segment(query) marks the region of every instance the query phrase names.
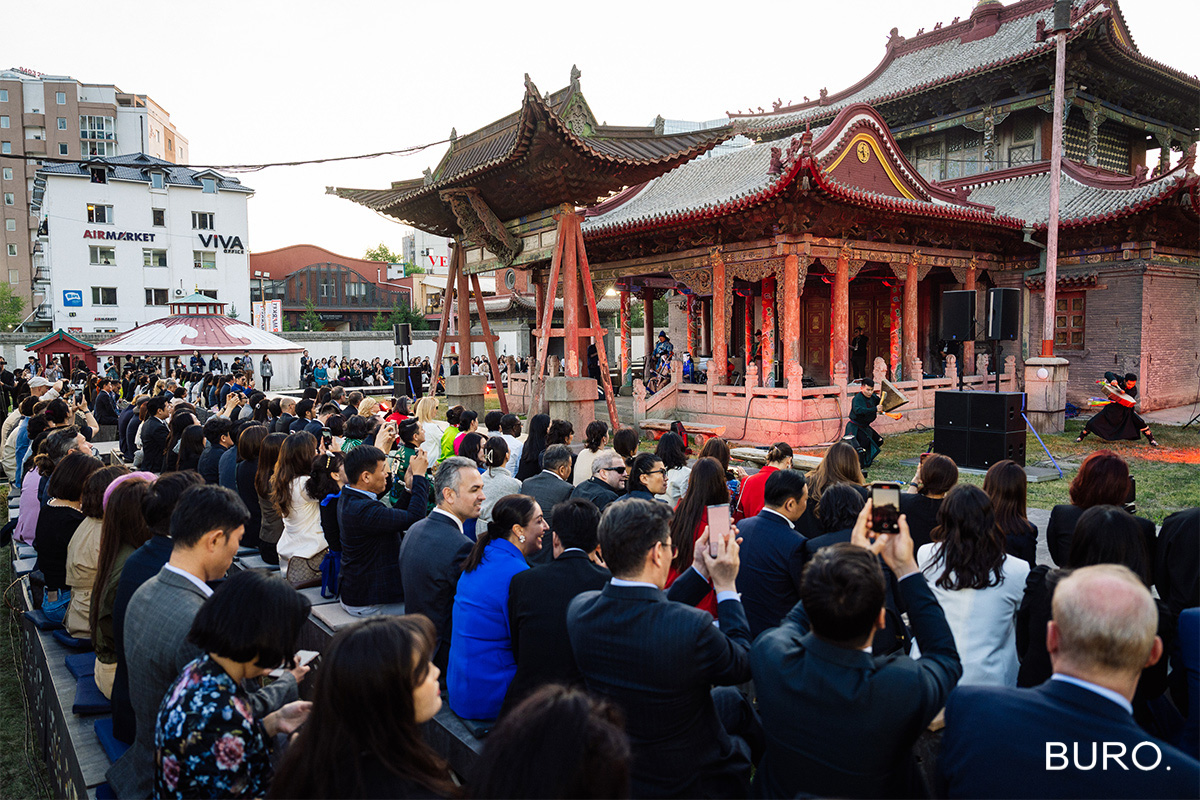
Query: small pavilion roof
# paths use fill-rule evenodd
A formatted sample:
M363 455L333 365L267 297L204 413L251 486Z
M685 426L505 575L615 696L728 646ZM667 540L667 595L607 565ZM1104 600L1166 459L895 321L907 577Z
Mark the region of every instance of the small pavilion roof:
M158 319L111 338L96 346L96 354L100 356L119 355L184 355L193 351L225 353L300 353L304 348L275 334L228 317L212 314L173 315Z
M661 125L646 127L621 127L598 123L579 88L579 71L573 69L571 85L553 94L541 95L527 75L521 109L463 137L451 136L451 147L436 168L421 178L396 182L388 189L328 188L327 192L363 205L431 233L452 237L463 233L454 213L439 194L446 189L476 188L499 220L506 221L564 204L587 206L629 185L643 182L703 153L735 134L729 126L670 135L662 133Z

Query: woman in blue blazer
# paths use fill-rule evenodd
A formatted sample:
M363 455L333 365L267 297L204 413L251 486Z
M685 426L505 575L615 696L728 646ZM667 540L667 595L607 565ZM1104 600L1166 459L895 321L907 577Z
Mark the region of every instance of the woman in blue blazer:
M507 690L517 670L512 648L508 609L509 586L513 576L529 568L526 559L540 549L543 535L548 529L541 507L530 496L517 494L501 498L492 509L492 520L479 536L463 567L453 607L453 624L447 674L449 705L456 714L465 719L488 720L498 717Z

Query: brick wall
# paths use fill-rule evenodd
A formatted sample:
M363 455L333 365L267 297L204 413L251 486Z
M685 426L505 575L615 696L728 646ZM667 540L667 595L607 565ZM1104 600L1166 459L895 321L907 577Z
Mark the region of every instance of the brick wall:
M1144 276L1142 299L1142 350L1139 388L1142 399L1141 407L1146 410L1189 404L1200 400L1200 271L1152 264Z

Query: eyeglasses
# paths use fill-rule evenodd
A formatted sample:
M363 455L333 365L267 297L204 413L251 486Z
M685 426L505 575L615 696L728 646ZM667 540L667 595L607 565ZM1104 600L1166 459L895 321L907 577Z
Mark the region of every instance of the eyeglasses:
M603 469L616 472L623 475L626 471L626 466L620 466L618 467L601 468Z
M656 470L650 470L643 473L644 475L663 474L667 471L664 467Z

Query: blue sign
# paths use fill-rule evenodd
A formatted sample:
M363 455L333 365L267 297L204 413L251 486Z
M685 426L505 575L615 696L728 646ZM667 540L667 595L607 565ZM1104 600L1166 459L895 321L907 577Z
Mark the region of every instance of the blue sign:
M83 296L81 290L63 290L63 303L64 307L83 307Z

